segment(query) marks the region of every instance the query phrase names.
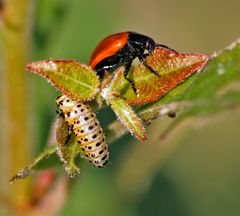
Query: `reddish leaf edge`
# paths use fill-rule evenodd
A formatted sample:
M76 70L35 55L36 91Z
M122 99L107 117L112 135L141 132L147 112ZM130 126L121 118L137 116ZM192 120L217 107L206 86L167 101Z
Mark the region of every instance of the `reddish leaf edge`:
M203 71L207 65L210 61L211 59L212 61L211 55L205 54L199 54L199 56L203 56L206 57L206 60L195 64L195 65L191 66L193 67L188 69L185 71L190 71L188 70L194 71L194 72L187 74L189 75L184 78L186 79L184 79L176 85L174 85L162 94L161 92L157 95L154 97L146 99L142 99L141 101L137 101L137 103L134 99L132 100L125 99L123 98L129 105L140 105L156 101L161 98L167 93L178 86L179 85L188 79L188 78L196 73ZM118 76L121 76L121 73L119 73ZM182 55L184 55L183 53Z
M50 62L57 63L61 62L66 63L73 63L77 65L87 69L89 70L93 70L92 68L84 64L81 64L80 62L70 59L71 60L61 59L47 59L49 60L45 60L35 61L31 63L26 65L25 69L30 72L34 73L41 76L45 78L54 86L64 94L68 95L70 97L75 99L79 99L79 96L76 94L74 94L66 89L62 87L55 82L51 79L50 80L49 76L44 73L41 72L41 70L35 67L37 64L50 63ZM87 99L86 100L86 101L90 101L94 99L96 97L94 96ZM100 89L99 88L97 93L97 90L95 95L97 95L99 91L100 93Z
M125 122L118 117L117 118L117 119L120 123L125 129L125 132L123 133L127 133L126 132L130 134L131 136L135 138L139 141L143 143L144 142L148 139L147 133L145 127L143 125L143 121L139 121L141 122L141 125L137 125L142 128L140 129L145 132L144 133L143 136L141 136L133 130L128 128ZM139 116L138 118L140 119Z

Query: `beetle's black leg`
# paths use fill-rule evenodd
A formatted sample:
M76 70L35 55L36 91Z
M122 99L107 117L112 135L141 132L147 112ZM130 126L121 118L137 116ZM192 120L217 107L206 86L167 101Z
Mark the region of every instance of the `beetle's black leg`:
M148 55L141 55L139 56L138 57L139 61L146 67L150 70L150 72L159 77L161 76L149 65L145 62L145 60Z
M125 69L123 74L125 79L130 83L133 90L136 95L138 95L137 90L135 86L134 81L128 78L127 77L127 76L129 72L131 67L131 63L127 63L126 65L125 63Z
M155 74L155 75L160 77L160 76L150 65L146 64L145 60L146 58L149 54L142 54L144 55L139 55L138 57L141 63L151 71L151 73ZM165 45L161 44L156 44L156 47L162 47L166 49L168 49L172 51L176 52L176 51L172 49Z
M150 66L144 62L143 61L143 65L148 68L151 72L152 73L157 76L160 77L160 75Z

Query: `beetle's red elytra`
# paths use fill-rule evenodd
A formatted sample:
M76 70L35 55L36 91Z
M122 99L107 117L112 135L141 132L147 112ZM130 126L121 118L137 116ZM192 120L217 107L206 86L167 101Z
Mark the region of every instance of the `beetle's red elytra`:
M126 32L121 32L123 33L118 33L107 37L98 44L91 56L89 65L91 66L89 67L95 68L97 64L101 62L103 60L114 55L126 45L128 38L128 33Z

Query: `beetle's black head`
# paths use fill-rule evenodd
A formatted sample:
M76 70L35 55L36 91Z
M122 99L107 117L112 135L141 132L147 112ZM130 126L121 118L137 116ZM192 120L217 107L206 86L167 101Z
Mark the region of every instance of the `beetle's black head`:
M147 50L149 53L150 54L154 49L156 45L155 46L155 41L151 38L147 36L137 33L133 32L129 32L129 34L128 41L131 46L132 44L132 47L144 50Z

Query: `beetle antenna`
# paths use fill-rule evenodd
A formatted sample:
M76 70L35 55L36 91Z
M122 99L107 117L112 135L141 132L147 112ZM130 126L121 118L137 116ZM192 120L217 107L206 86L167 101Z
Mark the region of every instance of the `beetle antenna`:
M167 46L162 44L157 44L156 42L156 47L160 47L171 50L172 51L177 52L175 50Z

